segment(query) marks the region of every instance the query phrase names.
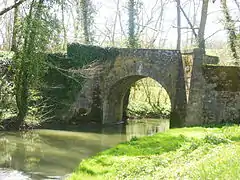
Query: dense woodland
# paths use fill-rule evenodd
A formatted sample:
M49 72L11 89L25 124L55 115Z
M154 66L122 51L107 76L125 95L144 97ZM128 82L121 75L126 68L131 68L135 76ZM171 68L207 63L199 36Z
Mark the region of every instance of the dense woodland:
M45 101L39 93L40 88L44 85L43 77L50 66L46 60L47 53L62 53L66 52L67 44L75 42L89 45L122 47L135 48L170 48L184 51L198 47L203 49L207 52L218 56L222 56L221 63L227 63L233 65L239 65L240 61L240 4L239 0L151 0L151 2L142 0L126 0L122 1L118 0L101 1L85 0L25 0L0 0L0 71L0 118L5 122L11 120L17 129L23 125L25 120L30 119L35 121L49 119L48 112L44 112L45 106ZM214 22L221 25L224 29L215 29L214 32L207 36L205 35L208 28L213 28L214 25L209 26L208 17L217 12L219 16L219 22ZM108 13L102 14L104 8L108 7L108 2L110 7L115 10L107 17ZM175 32L177 38L173 41L168 41L170 29ZM226 35L220 40L213 37L222 30ZM169 16L174 16L170 26L167 20ZM209 7L215 8L219 10L210 12ZM174 7L169 11L165 11L169 6ZM149 99L150 108L154 106ZM138 84L147 84L143 81Z

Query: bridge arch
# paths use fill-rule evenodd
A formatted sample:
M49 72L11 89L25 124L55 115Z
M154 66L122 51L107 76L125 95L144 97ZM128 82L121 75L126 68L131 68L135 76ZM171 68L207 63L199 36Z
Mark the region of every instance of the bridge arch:
M175 58L175 61L166 61L166 59L162 60L156 57L151 57L156 59L154 61L151 59L143 57L137 57L131 58L127 57L118 57L115 62L105 79L104 91L103 96L103 110L102 123L105 124L117 122L122 120L123 114L123 100L126 93L131 87L134 83L143 78L148 77L152 78L160 84L165 89L169 96L171 104L170 127L176 127L183 126L185 118L186 94L183 74L179 74L179 66L180 59Z
M119 81L114 84L110 89L107 101L108 105L109 106L107 112L109 114L104 114L107 115L107 120L113 120L113 122L121 121L123 118L123 114L124 98L127 92L132 86L133 84L142 79L149 77L147 76L136 75L132 75L119 80ZM174 99L169 97L174 97L170 95L171 92L167 90L166 86L163 84L159 83L159 80L154 79L155 78L150 77L151 78L154 80L165 89L167 93L171 103L172 106ZM171 105L171 109L173 108Z

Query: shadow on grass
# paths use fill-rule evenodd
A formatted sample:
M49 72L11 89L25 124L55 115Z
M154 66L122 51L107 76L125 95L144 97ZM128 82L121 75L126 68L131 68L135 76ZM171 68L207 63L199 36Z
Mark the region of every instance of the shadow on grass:
M91 170L88 168L84 167L80 167L79 170L83 173L89 174L90 175L95 176L98 174L96 173L92 170Z
M233 123L223 123L217 124L211 123L213 124L205 124L200 127L207 128L219 128L228 127L236 125L240 125L239 124Z

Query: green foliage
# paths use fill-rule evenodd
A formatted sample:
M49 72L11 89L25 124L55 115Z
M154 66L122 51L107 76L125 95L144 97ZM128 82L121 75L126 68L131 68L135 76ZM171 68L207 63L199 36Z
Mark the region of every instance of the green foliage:
M8 81L5 77L1 77L0 80L0 119L3 118L8 118L8 117L13 115L14 111L16 111L16 106L14 96L14 88L13 83Z
M30 91L29 100L29 109L25 119L25 121L29 128L30 127L35 127L42 124L43 123L52 119L53 117L51 116L53 109L51 105L49 105L48 100L49 99L44 98L41 92L40 91L32 90Z
M135 139L129 142L123 143L115 147L105 151L89 159L82 161L70 179L76 180L85 179L150 179L232 179L238 179L240 170L239 161L240 163L240 152L239 137L240 126L225 126L221 128L206 128L196 127L190 128L172 129L167 132L154 135L155 136L146 137Z
M218 144L230 142L230 140L223 136L211 134L210 135L206 135L204 138L204 141L207 143L218 145Z
M169 98L168 94L165 89L154 80L150 78L145 78L140 80L135 83L134 87L131 88L130 97L129 95L128 115L129 117L138 118L151 118L155 117L160 118L168 118L170 114L171 108L170 98Z
M91 64L92 62L97 61L101 61L103 62L109 60L115 60L115 59L118 54L118 50L114 48L103 48L96 46L86 45L75 43L71 44L69 44L67 50L67 55L72 61L70 62L73 68L77 68L82 67L85 65Z
M18 116L16 124L16 127L19 127L22 123L28 111L29 97L29 89L36 89L41 87L43 76L47 71L47 67L45 62L46 58L45 52L49 48L48 45L52 39L55 33L56 29L56 22L51 17L50 10L51 4L45 4L43 0L37 1L32 1L30 5L29 10L26 16L22 18L20 25L21 30L18 34L18 46L14 56L15 76L16 101L18 110Z
M28 74L28 79L30 86L39 86L43 76L47 71L47 67L45 62L46 58L46 53L49 49L49 45L55 38L59 31L59 23L53 16L50 12L49 5L40 2L31 4L31 8L28 15L22 19L20 27L21 31L19 33L18 50L14 58L14 62L16 67L17 72L23 64L28 67L25 68Z
M77 95L81 90L85 82L86 78L93 78L86 74L83 76L79 71L85 67L90 65L95 62L99 62L102 64L106 61L111 61L115 59L118 54L117 50L113 48L100 48L102 47L84 45L76 43L72 43L74 44L69 44L67 50L67 54L52 54L48 55L47 61L49 65L48 73L44 76L45 84L45 88L43 88L43 93L45 98L49 99L48 103L53 106L55 112L53 116L56 115L57 119L61 114L62 112L66 113L65 110L69 108L71 104L75 101Z
M16 110L16 106L14 96L14 86L12 78L12 74L11 65L12 61L10 60L12 57L12 53L8 52L0 52L0 120L1 118L3 119L8 118L13 115Z

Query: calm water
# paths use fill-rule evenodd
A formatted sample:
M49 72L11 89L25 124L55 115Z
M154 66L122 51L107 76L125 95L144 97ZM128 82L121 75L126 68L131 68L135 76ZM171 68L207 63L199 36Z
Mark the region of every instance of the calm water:
M152 119L148 120L141 120L130 121L127 126L120 125L111 126L103 128L97 127L88 128L84 127L84 129L78 128L78 131L71 129L71 131L53 130L36 130L25 133L13 132L5 133L7 132L0 132L0 180L22 180L31 179L35 180L50 179L64 179L64 176L72 172L78 165L81 160L113 146L121 142L130 140L133 137L137 137L151 135L157 132L163 132L169 128L169 120L157 120Z

